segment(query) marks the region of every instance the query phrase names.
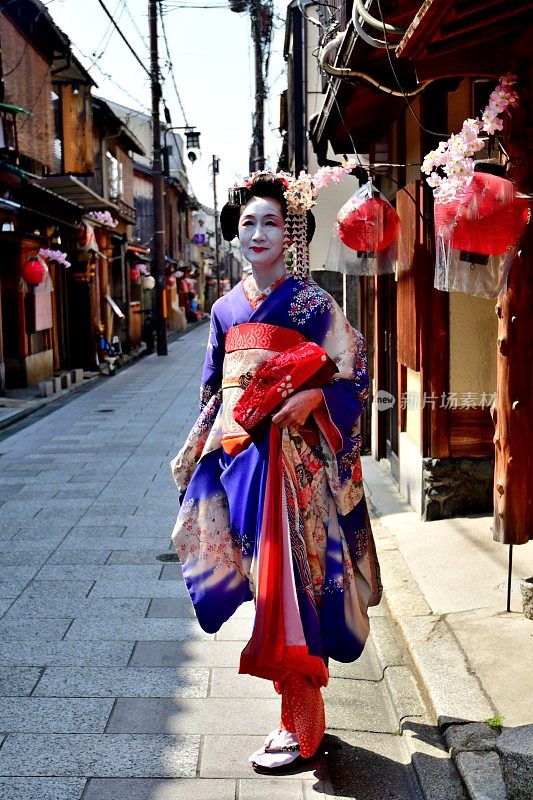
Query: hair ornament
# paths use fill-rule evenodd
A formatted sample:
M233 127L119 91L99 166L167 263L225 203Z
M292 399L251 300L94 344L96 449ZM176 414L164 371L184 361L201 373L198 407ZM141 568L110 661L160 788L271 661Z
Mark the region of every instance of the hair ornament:
M228 190L228 201L231 205L236 206L241 206L247 203L251 196L249 189L246 185L241 186L237 186L233 187Z
M292 275L301 280L309 278L309 253L307 237L308 232L307 227L308 213L316 204L319 190L333 182L338 183L360 165L355 159L347 159L340 166L322 167L313 175L302 170L297 177L285 171L275 173L268 171L257 171L245 178L240 186L236 186L229 190L229 203L236 208L245 205L253 195L252 186L260 176L270 176L278 180L284 188L283 194L287 205L287 211L285 241L285 253Z

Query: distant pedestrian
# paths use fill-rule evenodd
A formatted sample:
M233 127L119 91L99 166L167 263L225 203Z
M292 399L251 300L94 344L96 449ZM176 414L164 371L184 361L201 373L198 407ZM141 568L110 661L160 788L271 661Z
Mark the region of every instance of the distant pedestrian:
M250 760L257 771L276 774L317 753L325 731L324 707L320 689L328 683L328 658L346 662L359 658L369 631L367 606L379 603L381 587L362 481L358 421L369 391L364 337L352 328L331 296L308 277L307 249L315 225L304 185L285 175L257 173L232 192L221 214L222 233L228 241L237 236L253 272L214 304L202 382L200 416L171 467L182 498L172 538L183 566L183 574L201 627L215 633L243 601L255 599L255 621L252 637L242 652L239 671L271 680L281 697L281 721Z

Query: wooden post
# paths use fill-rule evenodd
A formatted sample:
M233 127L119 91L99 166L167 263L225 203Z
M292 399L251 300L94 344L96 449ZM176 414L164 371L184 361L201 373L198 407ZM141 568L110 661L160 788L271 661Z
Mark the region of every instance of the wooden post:
M493 534L495 539L505 544L525 544L533 537L533 315L531 311L533 304L533 227L529 224L522 252L515 260L510 271L507 291L502 294L497 303L498 329L497 404L492 410L495 432L494 523Z

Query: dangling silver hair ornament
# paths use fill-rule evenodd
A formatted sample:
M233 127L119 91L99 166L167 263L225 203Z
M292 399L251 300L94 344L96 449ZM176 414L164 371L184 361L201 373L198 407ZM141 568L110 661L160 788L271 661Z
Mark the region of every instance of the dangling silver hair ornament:
M284 196L287 203L286 238L286 249L291 255L291 272L294 277L301 280L309 279L309 247L307 239L307 213L316 203L317 191L312 178L309 174L302 171L297 178L288 173L278 173L277 177L285 186Z
M291 236L292 242L291 246L292 254L292 275L299 280L304 280L309 278L309 246L307 240L307 213L291 215Z

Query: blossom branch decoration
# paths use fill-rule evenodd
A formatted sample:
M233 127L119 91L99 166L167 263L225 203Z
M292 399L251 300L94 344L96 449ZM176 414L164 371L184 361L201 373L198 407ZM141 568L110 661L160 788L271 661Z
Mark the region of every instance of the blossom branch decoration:
M340 165L331 167L327 166L319 168L312 178L314 184L317 190L327 187L331 183L339 184L343 180L345 176L351 173L356 167L360 166L359 162L354 158L349 158Z
M480 117L465 120L460 132L451 136L447 141L440 142L437 148L426 155L421 166L421 171L428 176L426 180L429 186L434 189L440 200L451 199L461 194L468 180L474 174L474 163L473 156L484 148L483 132L491 136L503 129L503 120L501 116L509 107L517 104L518 96L514 88L517 77L509 73L500 78L498 84L489 97L489 102ZM437 170L439 169L444 173L444 178Z
M61 265L65 266L65 268L69 268L71 266L71 262L67 260L67 254L60 251L47 248L41 248L38 252L38 257L43 259L47 259Z
M109 211L89 211L85 216L99 223L108 227L114 228L118 225L118 221L112 217Z

